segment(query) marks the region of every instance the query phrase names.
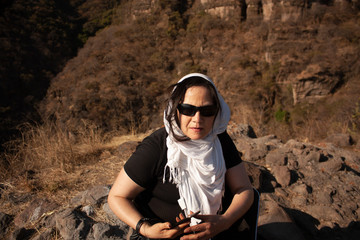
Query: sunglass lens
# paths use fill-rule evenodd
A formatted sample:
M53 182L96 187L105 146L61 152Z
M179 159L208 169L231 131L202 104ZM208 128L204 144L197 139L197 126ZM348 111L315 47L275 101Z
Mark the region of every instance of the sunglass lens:
M216 114L217 110L216 106L204 106L206 107L202 107L200 110L200 113L201 115L206 117L210 116L214 116Z
M184 115L189 116L194 116L197 110L195 106L190 105L186 104L182 104L178 105L179 112Z

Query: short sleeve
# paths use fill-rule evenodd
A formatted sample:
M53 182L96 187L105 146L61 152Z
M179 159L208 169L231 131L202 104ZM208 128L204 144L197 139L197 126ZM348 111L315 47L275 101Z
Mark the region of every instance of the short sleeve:
M164 151L166 154L166 143L165 145L166 134L165 130L161 129L156 131L152 134L144 139L137 147L135 151L125 164L124 167L125 171L130 178L136 183L142 187L147 188L151 187L156 182L159 177L159 170L160 166L164 157Z
M225 132L218 135L222 148L223 154L225 160L226 168L228 169L233 167L241 163L243 161L242 160L238 151L233 141L226 131Z

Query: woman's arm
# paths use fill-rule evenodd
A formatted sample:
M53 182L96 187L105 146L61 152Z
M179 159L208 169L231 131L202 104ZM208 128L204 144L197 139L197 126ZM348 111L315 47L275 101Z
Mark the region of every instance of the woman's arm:
M243 162L228 170L226 174L226 182L230 189L234 195L233 199L230 205L227 210L222 216L224 217L226 223L226 229L230 227L233 224L246 213L253 203L254 197L253 189L245 168L244 164Z
M243 162L237 165L227 170L226 175L226 183L234 195L234 196L230 205L224 214L220 215L198 215L197 219L198 218L205 222L188 228L184 231L185 233L198 232L195 234L184 235L181 239L185 240L196 239L208 239L231 227L235 222L245 214L252 204L254 199L252 186L249 179Z
M117 217L134 229L135 229L137 222L143 217L136 208L133 203L133 201L138 194L144 190L141 186L137 185L126 173L124 169L122 169L116 179L109 193L108 198L108 202L110 207Z
M137 209L133 203L133 201L138 194L144 190L144 189L133 181L126 173L123 168L120 172L113 185L108 196L108 202L110 207L115 214L120 219L134 229L135 229L138 222L143 217ZM140 234L147 237L152 238L172 238L177 236L181 234L188 223L182 224L176 227L171 229L171 225L169 222L163 223L158 223L151 226L147 221L140 227ZM181 215L177 219L177 221L185 217Z

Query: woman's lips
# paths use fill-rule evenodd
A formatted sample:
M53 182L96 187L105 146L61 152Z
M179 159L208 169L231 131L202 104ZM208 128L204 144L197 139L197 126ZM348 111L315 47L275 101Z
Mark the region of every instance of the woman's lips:
M189 129L193 130L191 131L197 132L201 132L203 128L199 127L193 127Z

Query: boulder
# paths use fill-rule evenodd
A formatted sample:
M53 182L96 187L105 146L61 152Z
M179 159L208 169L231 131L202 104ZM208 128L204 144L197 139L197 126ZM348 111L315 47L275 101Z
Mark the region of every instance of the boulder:
M108 194L110 190L110 186L95 186L93 188L80 193L71 200L70 204L74 206L79 206L88 204L93 205L97 205L104 201L107 197Z
M284 152L277 149L276 150L269 152L266 156L265 160L267 165L272 166L285 166L287 163L287 156Z
M282 187L286 187L290 185L291 181L291 173L287 166L277 166L273 168L272 171L276 180Z
M261 202L262 204L261 209L262 207L262 212L260 213L259 222L258 235L263 239L282 240L286 240L290 238L296 240L305 240L305 239L301 231L297 226L292 219L281 206L278 205L275 201L267 199ZM266 214L262 213L266 211Z
M82 212L78 209L64 209L56 214L56 227L59 232L60 236L65 240L86 239L90 231L93 224L93 220L87 216Z
M325 141L333 144L338 147L347 147L352 145L353 143L353 141L350 135L348 134L343 134L337 133L339 134L335 134L328 136L325 140Z
M57 203L50 201L47 199L35 199L28 205L26 209L23 210L20 214L16 216L14 220L14 224L18 227L22 227L30 223L33 224L40 220L41 220L41 218L48 214L51 214L54 210L58 208L59 206Z

